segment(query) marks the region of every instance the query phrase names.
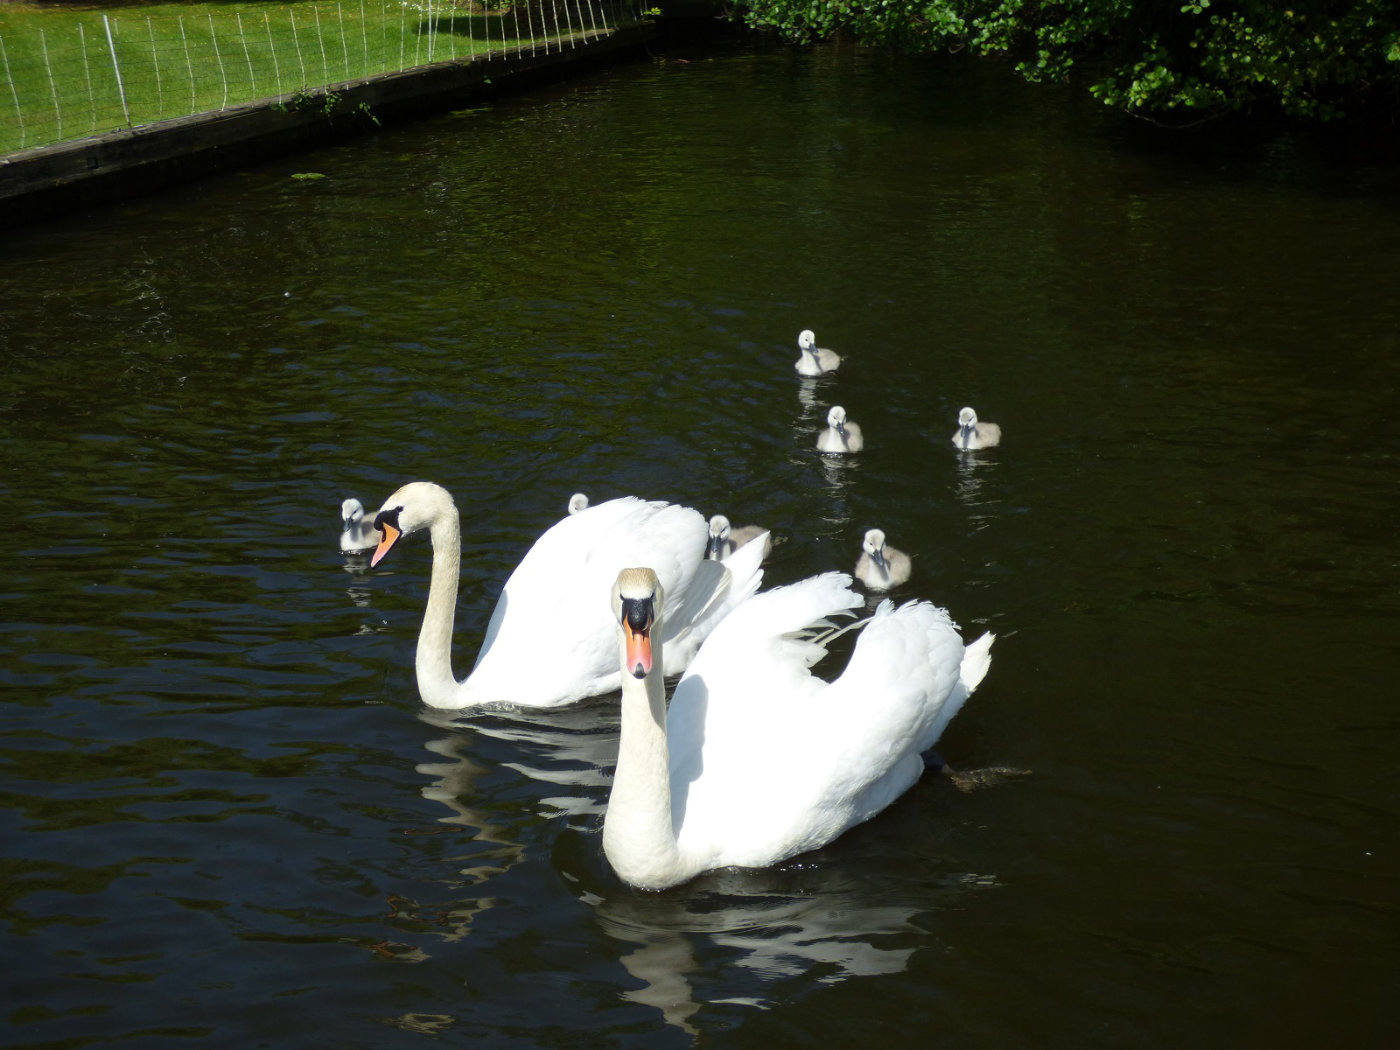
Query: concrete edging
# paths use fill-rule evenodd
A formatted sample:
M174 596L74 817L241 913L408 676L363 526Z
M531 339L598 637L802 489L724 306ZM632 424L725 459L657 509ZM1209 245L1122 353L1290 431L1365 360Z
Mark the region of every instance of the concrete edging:
M339 99L329 117L323 108L295 104L291 94L68 142L22 151L0 159L0 228L15 226L112 200L148 193L179 182L364 133L380 122L387 124L438 111L642 54L660 33L655 23L612 31L580 47L545 54L493 56L489 61L460 59L320 87L308 93L313 100L333 94Z

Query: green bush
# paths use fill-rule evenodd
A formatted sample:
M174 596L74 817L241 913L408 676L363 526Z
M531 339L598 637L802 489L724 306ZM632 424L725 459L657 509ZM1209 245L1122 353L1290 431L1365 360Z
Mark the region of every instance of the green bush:
M1190 120L1226 112L1280 111L1291 117L1327 120L1369 109L1400 119L1400 9L1393 0L1295 0L1170 0L1084 0L1080 3L1037 0L735 0L744 19L750 26L773 29L794 40L812 40L846 32L860 43L915 52L962 49L1007 56L1020 74L1033 81L1077 81L1104 103L1144 115Z

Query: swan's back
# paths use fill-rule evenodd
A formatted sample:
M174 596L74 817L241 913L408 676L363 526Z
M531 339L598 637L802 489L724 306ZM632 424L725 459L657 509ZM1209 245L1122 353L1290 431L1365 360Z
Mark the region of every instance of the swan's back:
M622 568L645 566L654 569L666 593L666 614L671 615L686 601L702 558L707 534L706 522L696 510L676 505L625 497L597 504L560 520L541 535L506 581L490 621L474 671L462 687L473 699L531 702L528 698L512 694L527 677L532 691L557 697L558 704L606 690L606 682L617 679L616 629L606 597ZM522 662L531 673L521 676Z
M932 746L986 669L989 636L980 643L981 664L969 686L962 681L965 646L946 612L924 601L897 608L885 601L863 630L844 673L828 685L806 669L825 653L821 642L792 636L803 626L859 604L846 575L832 573L755 597L719 626L676 689L667 726L671 735L673 812L682 851L705 856L711 865L762 866L820 846L884 808L918 779L923 767L921 753Z

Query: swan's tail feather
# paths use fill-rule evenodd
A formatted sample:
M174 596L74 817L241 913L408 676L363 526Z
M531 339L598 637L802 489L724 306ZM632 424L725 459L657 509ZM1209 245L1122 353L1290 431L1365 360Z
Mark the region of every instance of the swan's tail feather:
M992 632L986 632L974 642L966 646L960 668L959 680L966 694L971 694L985 676L989 669L991 660L990 649L996 637Z

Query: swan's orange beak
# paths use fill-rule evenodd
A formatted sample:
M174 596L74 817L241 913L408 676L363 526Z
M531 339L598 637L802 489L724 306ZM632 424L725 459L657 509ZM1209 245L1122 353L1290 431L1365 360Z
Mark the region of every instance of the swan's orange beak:
M375 567L387 554L402 534L400 530L388 521L384 521L379 526L382 532L382 537L371 557L370 566Z
M635 631L624 618L623 624L626 647L626 667L634 677L640 679L644 678L651 672L653 664L649 630Z

